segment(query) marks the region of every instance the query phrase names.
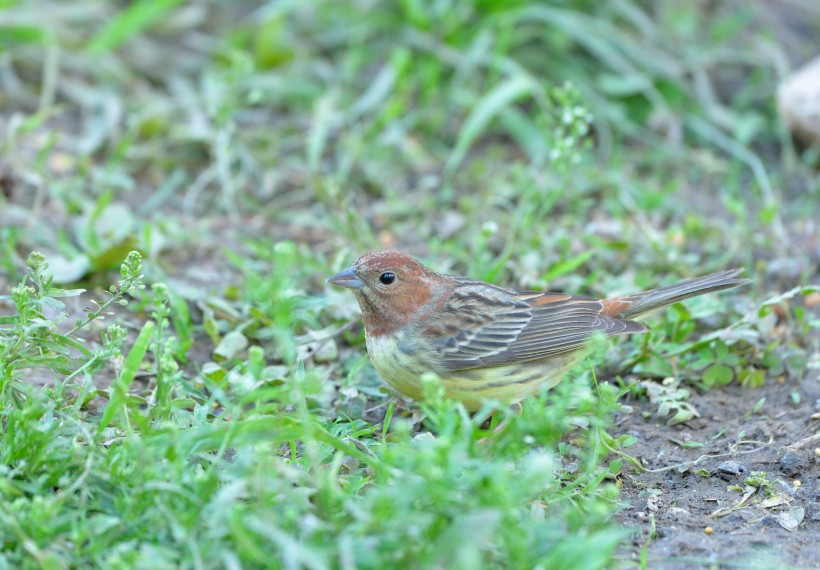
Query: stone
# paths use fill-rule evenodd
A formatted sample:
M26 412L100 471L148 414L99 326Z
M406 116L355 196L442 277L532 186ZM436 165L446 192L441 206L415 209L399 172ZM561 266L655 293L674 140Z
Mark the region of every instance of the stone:
M779 462L779 465L781 472L790 477L795 477L803 473L808 467L808 462L806 458L798 452L792 451L787 451L782 457Z
M745 465L733 460L729 460L720 464L714 472L724 480L730 480L741 477L748 473L748 469Z
M777 94L777 105L781 118L793 134L807 144L820 144L820 56L817 56L795 71L792 75L780 83Z

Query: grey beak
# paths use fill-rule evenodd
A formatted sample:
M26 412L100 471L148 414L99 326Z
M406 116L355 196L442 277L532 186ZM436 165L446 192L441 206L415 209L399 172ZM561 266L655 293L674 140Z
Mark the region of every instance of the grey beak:
M351 267L327 279L327 282L336 285L352 289L358 289L362 287L363 283L356 275Z

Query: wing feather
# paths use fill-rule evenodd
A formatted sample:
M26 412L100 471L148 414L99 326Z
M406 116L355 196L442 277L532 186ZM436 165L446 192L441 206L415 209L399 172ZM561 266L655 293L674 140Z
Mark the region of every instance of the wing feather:
M437 342L443 366L452 371L481 367L511 364L537 360L574 351L583 347L596 332L607 336L645 332L645 327L639 323L601 315L605 307L600 301L586 297L527 291L513 291L471 280L459 279L457 287L444 307L444 317L447 321L446 326L436 328L456 331L453 335L442 338ZM457 325L468 321L472 326L458 330Z

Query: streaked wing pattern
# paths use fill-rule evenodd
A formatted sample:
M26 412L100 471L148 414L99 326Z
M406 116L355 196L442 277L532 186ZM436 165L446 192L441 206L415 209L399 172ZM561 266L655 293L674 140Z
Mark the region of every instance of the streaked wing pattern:
M445 309L445 315L459 315L459 320L480 325L468 330L459 330L443 325L440 330L445 331L439 349L444 367L452 371L488 366L504 365L536 360L577 350L585 344L596 331L608 336L646 331L645 327L637 322L602 316L603 304L597 300L563 294L513 291L461 278Z

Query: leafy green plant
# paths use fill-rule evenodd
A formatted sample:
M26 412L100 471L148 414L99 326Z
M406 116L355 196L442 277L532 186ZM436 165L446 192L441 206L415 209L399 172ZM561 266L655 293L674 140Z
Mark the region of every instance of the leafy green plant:
M94 352L85 347L76 335L93 321L103 320L112 313L107 310L114 304L127 305L126 295L134 295L143 287L141 256L133 251L121 266L121 280L108 291L108 297L104 302L92 301L95 309L86 309L86 317L75 322L72 329L60 333L59 326L67 316L62 298L74 297L84 293L82 289L65 290L53 286L53 277L48 272L48 264L42 254L35 252L28 257L28 273L20 284L12 288L10 297L18 311L16 315L0 317L0 356L3 392L22 393L22 385L18 378L21 370L31 368L42 368L68 375L67 381L80 374L91 375L116 355L124 340L123 330L116 325L104 334L102 346ZM75 362L73 354L78 352L84 360L79 366Z
M738 355L730 353L727 344L717 339L711 346L702 347L697 353L697 360L690 366L695 370L703 370L702 383L707 388L729 384L733 380L734 376L733 367L740 365L740 359Z
M670 378L660 385L653 382L646 381L642 383L647 391L650 401L658 407L658 415L662 417L670 417L667 421L668 426L685 422L700 416L696 408L688 401L690 396L689 390L678 387L678 382Z

